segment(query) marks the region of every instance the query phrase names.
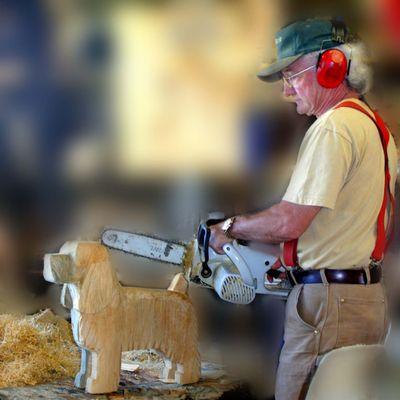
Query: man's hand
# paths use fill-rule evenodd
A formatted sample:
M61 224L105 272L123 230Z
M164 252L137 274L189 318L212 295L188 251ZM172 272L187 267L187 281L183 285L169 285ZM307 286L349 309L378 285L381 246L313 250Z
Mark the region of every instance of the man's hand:
M224 254L223 247L224 244L232 242L233 239L227 237L223 231L222 228L223 222L218 224L210 226L210 229L211 233L210 238L209 245L213 250L219 254Z
M270 283L273 283L274 278L282 279L283 280L287 278L287 273L282 271L278 271L278 269L282 267L283 265L280 259L278 258L276 262L272 265L269 271L267 271L267 278ZM273 273L268 273L271 271Z

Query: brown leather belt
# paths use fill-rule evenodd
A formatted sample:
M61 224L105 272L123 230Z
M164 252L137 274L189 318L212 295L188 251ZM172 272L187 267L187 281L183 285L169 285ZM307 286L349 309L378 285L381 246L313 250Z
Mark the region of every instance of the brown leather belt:
M293 286L297 284L313 284L324 283L321 274L325 273L326 280L328 283L349 284L362 284L362 285L378 283L382 277L382 269L380 265L371 266L369 266L370 278L369 281L365 269L347 269L343 270L335 269L311 270L303 270L300 268L293 268L289 270L287 274L289 281Z

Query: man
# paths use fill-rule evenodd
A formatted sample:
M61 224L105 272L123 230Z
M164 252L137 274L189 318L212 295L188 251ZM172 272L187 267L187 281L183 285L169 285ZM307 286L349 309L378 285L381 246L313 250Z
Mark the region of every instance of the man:
M281 278L288 278L294 286L287 301L284 340L277 375L276 400L303 398L318 355L339 347L357 344L381 343L385 340L388 323L386 299L381 281L381 263L386 245L386 230L390 216L384 214L391 204L396 176L397 154L393 139L381 120L370 109L361 96L371 87L371 76L362 45L351 41L345 25L333 21L316 19L296 22L280 30L276 36L278 60L260 73L259 77L266 82L284 79L284 96L293 98L299 114L315 115L317 119L307 132L302 143L295 168L285 195L280 203L253 215L239 215L212 227L211 247L221 254L223 244L233 239L251 240L270 243L284 243L284 259L288 273L280 273Z

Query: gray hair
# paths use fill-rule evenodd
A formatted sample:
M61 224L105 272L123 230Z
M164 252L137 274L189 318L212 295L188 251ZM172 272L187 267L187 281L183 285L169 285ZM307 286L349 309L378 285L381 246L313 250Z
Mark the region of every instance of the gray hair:
M353 42L355 43L350 43L339 46L339 47L346 55L348 59L351 59L351 63L349 73L347 79L349 86L356 90L360 94L365 94L371 90L373 82L373 73L370 61L370 55L366 46L361 42Z
M366 94L372 88L373 82L373 72L370 63L370 55L368 49L362 42L358 41L358 42L347 43L336 47L344 52L348 60L351 60L349 74L346 79L350 87L362 95ZM309 62L311 61L316 63L320 51L306 54L304 57Z

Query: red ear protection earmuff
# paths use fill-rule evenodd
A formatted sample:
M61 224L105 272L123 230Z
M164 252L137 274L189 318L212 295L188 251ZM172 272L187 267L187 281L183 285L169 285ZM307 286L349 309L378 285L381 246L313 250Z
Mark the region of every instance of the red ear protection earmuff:
M348 64L347 59L345 55L341 50L337 49L330 49L319 54L317 65L317 80L320 85L325 88L336 88L343 82L346 77L348 70Z
M335 48L322 51L323 44L322 42L317 64L317 80L320 85L325 88L330 88L330 89L338 87L345 79L349 71L351 60L348 62L344 53L340 49ZM332 20L332 40L341 44L345 43L348 38L347 28L342 21Z

